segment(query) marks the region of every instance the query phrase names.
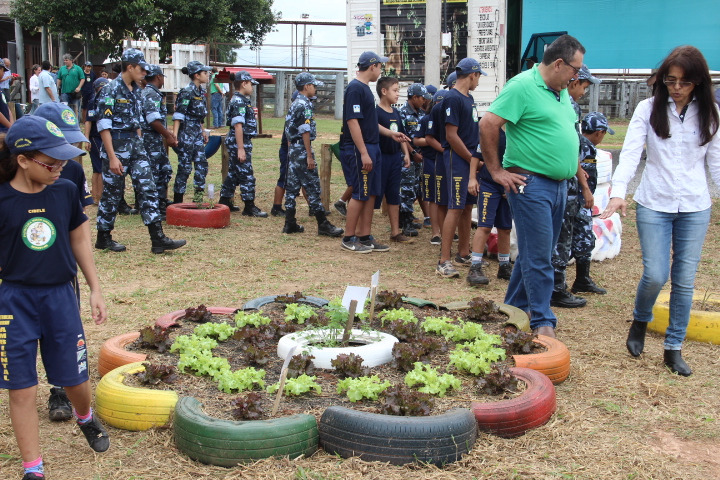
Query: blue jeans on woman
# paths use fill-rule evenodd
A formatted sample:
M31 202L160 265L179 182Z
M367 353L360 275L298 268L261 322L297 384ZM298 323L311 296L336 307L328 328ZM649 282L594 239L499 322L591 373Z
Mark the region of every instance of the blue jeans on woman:
M551 260L553 251L557 242L562 224L567 196L567 182L553 180L535 175L525 175L525 187L517 193L509 192L508 199L515 224L518 244L518 254L505 297L505 303L530 313L530 324L532 329L547 326L556 327L557 319L550 308L550 303L554 282L554 271Z
M656 211L637 204L636 222L642 251L643 275L638 285L633 315L634 321L649 322L653 320L652 310L660 291L670 276L671 288L669 310L669 325L666 331L664 346L665 350L680 350L685 337L691 309L694 290L694 280L710 218L710 209L694 212L685 212L669 213ZM672 265L669 261L672 247Z

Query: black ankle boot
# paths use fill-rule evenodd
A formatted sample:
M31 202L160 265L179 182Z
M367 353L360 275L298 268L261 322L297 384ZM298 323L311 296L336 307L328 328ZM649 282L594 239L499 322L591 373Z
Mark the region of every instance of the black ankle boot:
M236 212L240 210L240 208L235 205L233 201L230 197L220 197L218 204L226 205L230 210L232 212Z
M647 322L642 322L634 320L631 325L629 331L626 343L627 348L630 354L634 357L638 357L644 351L644 343L647 326Z
M242 212L242 215L254 217L265 218L269 215L254 204L254 200L245 201L245 207Z
M576 279L572 286L571 291L573 293L583 292L588 293L593 293L603 295L607 293L606 290L597 286L590 276L590 272L591 260L587 259L576 262Z
M670 369L672 373L687 377L692 375L692 371L685 361L683 359L681 355L681 350L669 350L665 349L664 352L664 364Z
M118 205L118 214L123 215L134 215L138 213L137 209L133 208L129 205L127 203L124 198L120 198L120 202Z
M282 233L290 234L295 233L300 233L304 232L304 227L298 224L297 224L295 216L297 210L289 208L285 210L285 223L283 228Z
M122 252L126 250L125 245L119 243L113 240L110 231L106 231L98 230L97 235L97 240L95 246L96 249L113 251L114 252Z
M162 224L160 221L148 225L148 229L152 243L151 249L152 253L160 254L167 250L172 250L180 248L186 244L186 240L179 240L175 241L166 236L165 235L162 228Z
M565 308L578 308L586 306L586 299L573 295L567 290L567 286L565 282L565 271L563 270L559 271L555 269L554 276L554 287L550 301L550 305L554 307Z
M327 220L326 215L323 211L315 212L315 216L318 224L318 235L324 236L335 237L339 237L345 233L343 229L335 226Z

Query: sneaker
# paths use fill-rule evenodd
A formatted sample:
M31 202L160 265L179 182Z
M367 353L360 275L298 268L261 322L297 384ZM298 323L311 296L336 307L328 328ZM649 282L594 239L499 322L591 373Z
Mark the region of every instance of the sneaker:
M29 473L25 473L21 480L44 480L47 478L44 476L42 476L34 472L27 472Z
M49 417L51 421L65 421L72 418L72 408L71 403L62 387L54 387L50 389L50 396L48 400Z
M455 264L463 266L470 266L472 263L471 259L471 255L469 254L465 256L461 256L458 252L453 260Z
M80 429L86 438L91 448L97 452L103 452L109 449L110 444L109 435L94 413L90 421L83 424L77 423Z
M368 247L372 248L373 251L380 252L386 252L390 250L390 246L382 244L376 241L371 234L369 240L364 241L360 241L360 243Z
M507 262L509 263L500 264L498 269L497 278L500 279L508 280L510 279L513 267L511 263Z
M430 217L425 217L423 221L423 227L427 228L431 228L432 226L431 222Z
M415 242L413 239L407 237L401 233L396 234L398 235L392 236L390 237L391 241L398 243L406 243L410 244Z
M348 241L343 240L341 243L341 247L347 250L352 251L356 253L370 253L373 251L372 247L369 247L362 244L356 236L352 236Z
M470 270L466 279L468 284L472 286L481 285L488 285L489 281L488 277L484 273L482 264L478 263L470 266Z
M347 204L341 200L339 200L334 203L334 207L341 216L345 217L347 213Z
M283 207L277 207L273 206L270 212L272 216L277 217L284 217L286 216L286 212L281 208Z
M454 278L460 276L459 272L453 267L452 262L448 260L444 262L438 262L436 269L436 273L441 276L447 278Z
M437 235L435 236L433 236L430 240L430 244L433 245L441 245L441 237Z

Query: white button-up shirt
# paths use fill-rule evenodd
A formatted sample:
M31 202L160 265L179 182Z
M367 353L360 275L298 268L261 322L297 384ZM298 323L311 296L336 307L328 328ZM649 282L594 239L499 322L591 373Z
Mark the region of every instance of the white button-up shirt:
M663 139L656 135L650 124L650 118L654 96L639 103L629 125L619 160L619 164L612 177L612 197L625 198L628 184L636 172L645 145L647 150L646 165L638 188L634 196L634 200L645 207L656 211L669 213L701 211L711 207L711 203L705 169L706 161L712 177L716 184L720 185L720 131L709 142L701 147L701 141L697 100L693 99L689 104L683 123L676 110L674 100L669 99L667 109L671 138Z

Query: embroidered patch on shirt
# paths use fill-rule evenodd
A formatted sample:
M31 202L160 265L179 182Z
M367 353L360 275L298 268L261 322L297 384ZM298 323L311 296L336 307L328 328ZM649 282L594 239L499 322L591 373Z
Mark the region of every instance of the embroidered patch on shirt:
M450 116L451 109L449 106L446 110L446 116Z
M361 111L360 105L353 105L353 112L356 113L360 113Z

